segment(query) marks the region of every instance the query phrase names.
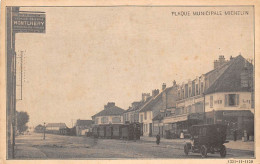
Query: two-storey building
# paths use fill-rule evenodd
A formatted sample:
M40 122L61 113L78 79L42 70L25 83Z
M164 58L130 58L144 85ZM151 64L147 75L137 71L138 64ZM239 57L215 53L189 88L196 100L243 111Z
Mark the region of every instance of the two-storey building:
M239 124L238 129L241 129L242 125L247 125L252 124L252 108L251 102L253 97L251 96L253 91L252 87L253 81L252 75L253 69L252 65L248 62L240 55L235 58L230 57L230 61L225 60L224 56L219 56L219 60L214 60L214 69L191 81L191 80L178 86L177 93L178 97L176 101L176 107L168 115L164 117L163 121L165 128L178 136L182 133L187 133L189 127L195 124L205 123L209 124L214 123L225 123L231 126L231 124ZM228 123L229 121L234 122L233 120L238 123Z
M230 60L228 64L228 67L222 75L209 87L205 93L205 103L206 123L211 124L220 123L228 125L228 132L230 136L235 129L239 132L240 136L243 135L244 131L250 135L254 135L254 100L252 95L254 95L253 78L253 65L250 63L240 55L239 56Z
M142 100L140 101L136 101L132 103L130 107L126 110L123 116L124 123L138 123L140 121L139 114L140 109L152 98L150 95L150 93L142 93Z
M146 136L154 136L158 134L162 136L164 135L164 131L162 122L161 121L167 109L171 109L175 107L176 92L176 88L177 86L175 81L174 80L173 85L173 86L166 88L165 82L162 86L162 88L161 92L157 89L152 91L152 98L141 108L139 113L140 121L143 125L143 135Z
M104 106L104 110L98 113L93 116L92 115L92 119L94 123L94 125L100 125L117 124L123 124L123 114L125 111L125 110L119 107L115 106L115 103L113 102L108 102L107 105Z

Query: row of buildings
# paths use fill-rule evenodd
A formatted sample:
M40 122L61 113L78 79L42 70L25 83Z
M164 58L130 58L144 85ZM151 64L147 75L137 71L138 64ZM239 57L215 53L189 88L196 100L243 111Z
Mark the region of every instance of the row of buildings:
M107 103L102 111L91 117L95 127L110 124L140 123L142 128L141 128L143 136L154 136L158 134L165 137L179 137L180 133L187 134L188 136L188 129L191 125L198 124L214 124L219 123L228 125L228 134L231 135L234 130L242 132L246 130L249 135L254 135L254 69L252 63L248 61L240 55L234 58L230 56L230 60L226 60L223 56L219 56L219 59L214 61L214 69L206 73L199 76L192 80L178 84L174 80L172 85L167 87L163 82L161 90L158 89L152 90L152 93L142 93L142 100L133 102L130 107L126 110L116 106L114 102Z

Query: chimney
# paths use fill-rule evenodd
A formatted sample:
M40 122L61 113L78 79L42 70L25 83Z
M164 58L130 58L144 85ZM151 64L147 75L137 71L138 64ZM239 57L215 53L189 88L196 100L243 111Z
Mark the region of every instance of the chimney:
M218 68L219 67L228 62L228 61L224 59L226 58L222 55L220 55L218 60L214 60L214 69Z
M149 96L150 98L150 93L142 93L142 101L146 101Z
M159 94L159 89L156 89L152 91L152 96L154 97Z
M176 85L176 81L174 79L173 84L174 87Z
M220 55L219 58L219 62L224 62L225 61L225 57L222 55Z
M231 57L230 55L230 61L234 60L233 59L232 55Z
M162 85L162 89L163 91L166 87L166 83L163 83Z
M107 109L115 106L115 102L108 102L107 105L104 105L104 109Z

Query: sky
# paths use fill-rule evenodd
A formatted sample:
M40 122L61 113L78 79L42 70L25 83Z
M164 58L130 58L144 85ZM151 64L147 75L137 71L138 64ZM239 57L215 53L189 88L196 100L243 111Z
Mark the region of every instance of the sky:
M36 33L16 33L16 52L25 51L23 62L23 99L17 102L17 111L27 111L30 117L29 126L36 126L44 123L65 122L69 128L78 119L91 119L91 116L102 110L107 102L115 102L116 106L127 109L133 101L140 101L142 93L150 93L154 89L161 89L164 82L169 87L175 79L179 83L185 82L213 69L213 61L223 54L228 60L231 56L235 57L240 54L246 58L254 58L253 7L206 7L202 8L194 7L76 7L23 7L19 10L28 11L46 11L46 33L42 34ZM173 16L172 12L192 12L195 11L242 11L248 11L249 15Z

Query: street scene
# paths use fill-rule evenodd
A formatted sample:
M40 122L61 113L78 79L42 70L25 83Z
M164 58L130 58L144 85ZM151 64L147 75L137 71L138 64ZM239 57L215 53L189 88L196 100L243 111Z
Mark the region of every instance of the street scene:
M183 147L187 139L181 139L171 140L163 139L159 145L156 144L156 138L143 137L139 140L135 141L107 139L96 139L89 137L63 136L59 135L47 134L45 140L43 140L43 134L34 133L29 135L24 135L17 137L16 150L16 158L21 159L59 159L66 158L64 159L87 158L97 159L118 158L144 158L142 159L155 158L202 158L199 154L194 153L187 156L184 154ZM231 142L226 144L227 150L227 158L250 158L254 156L254 142L245 142L239 141L235 142ZM207 158L215 158L219 159L221 158L218 153L214 154L210 154Z
M254 10L253 6L199 7L157 6L149 7L145 6L75 7L30 7L8 6L6 10L6 31L7 109L6 153L8 159L117 159L224 159L255 158L256 151L255 118L255 69L254 46Z

